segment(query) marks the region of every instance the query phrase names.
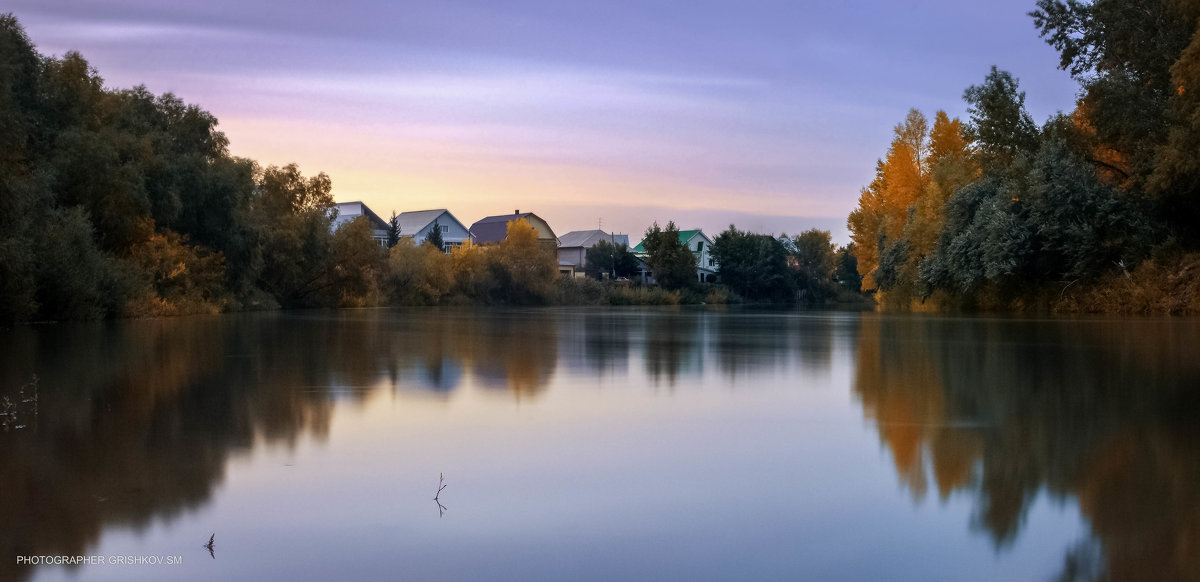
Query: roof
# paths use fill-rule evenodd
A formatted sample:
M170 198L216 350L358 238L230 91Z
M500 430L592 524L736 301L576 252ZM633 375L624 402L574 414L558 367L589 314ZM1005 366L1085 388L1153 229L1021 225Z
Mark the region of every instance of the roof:
M388 228L388 222L384 220L363 203L359 201L336 203L335 207L338 211L338 216L331 225L335 229L345 222L348 222L359 216L366 215L372 224L372 228L378 230Z
M622 234L614 234L596 229L591 230L577 231L569 232L559 237L558 241L560 248L570 248L575 247L590 248L602 240L614 244L623 244L628 247L628 235Z
M402 235L414 235L436 220L439 220L444 214L446 215L465 230L467 228L459 221L447 209L431 209L433 210L412 211L400 213L397 217L397 221Z
M469 230L473 238L479 243L499 242L507 237L507 224L512 221L532 217L545 221L532 212L521 213L486 217L474 223Z
M702 233L702 229L693 229L689 230L683 230L679 231L678 235L680 243L686 246L692 238L699 234L707 239L708 237ZM638 253L642 253L646 252L643 245L644 241L639 242L637 246L632 249L632 252Z

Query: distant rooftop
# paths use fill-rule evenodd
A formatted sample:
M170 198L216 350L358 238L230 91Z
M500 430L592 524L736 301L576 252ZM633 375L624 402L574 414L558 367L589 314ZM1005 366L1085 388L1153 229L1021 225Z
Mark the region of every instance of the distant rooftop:
M372 228L376 230L387 228L388 222L382 218L360 201L351 201L334 204L339 214L330 227L335 230L343 224L353 220L359 216L366 215L371 222Z
M678 235L680 243L686 245L697 233L701 233L701 229L691 229L689 230L683 230L679 231ZM644 240L639 242L637 246L632 249L632 252L638 253L642 253L646 252L643 246Z
M449 219L461 225L461 223L446 209L432 209L427 210L403 212L397 215L397 221L400 227L400 231L402 235L413 235L419 232L434 221L439 219L444 215L448 215Z
M529 212L521 213L518 212L513 214L490 216L481 219L473 224L469 229L471 234L478 243L489 243L502 241L507 236L507 224L512 221L537 215Z
M568 248L575 247L590 248L602 240L606 241L612 244L623 244L628 248L629 242L627 234L614 234L602 230L594 229L592 230L572 231L561 236L558 240L560 247Z

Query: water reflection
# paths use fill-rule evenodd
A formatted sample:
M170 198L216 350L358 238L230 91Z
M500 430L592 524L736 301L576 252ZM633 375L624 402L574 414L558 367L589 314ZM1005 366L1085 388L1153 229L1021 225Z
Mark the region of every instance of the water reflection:
M680 310L531 310L487 311L426 309L322 311L17 328L0 334L0 396L39 377L39 412L26 429L0 434L0 556L85 554L106 527L120 525L139 530L206 506L232 458L262 444L294 448L301 438L328 439L335 406L361 404L375 393L447 401L476 388L497 406L537 401L551 390L601 379L670 391L709 382L750 393L767 384L798 390L852 373L851 392L886 449L899 480L919 505L934 491L940 504L957 492L972 496L975 509L970 525L1003 549L1019 537L1032 501L1043 491L1058 499L1075 499L1090 524L1091 536L1064 548L1062 579L1188 579L1200 572L1200 433L1200 362L1187 347L1200 342L1200 326L1188 321L1036 321L899 317L847 314ZM0 580L26 577L30 570L1 559Z
M1001 548L1018 536L1032 500L1043 490L1058 498L1075 497L1091 526L1092 540L1083 540L1067 551L1060 579L1195 580L1200 574L1200 433L1200 364L1187 347L1200 342L1200 326L1188 321L969 321L923 318L866 317L862 324L854 392L862 400L864 414L876 420L880 438L890 451L900 480L918 500L924 497L929 473L943 499L956 489L970 492L976 499L974 526L987 532Z
M300 361L285 361L265 343L272 337L289 338L282 346L296 352L311 339L285 333L277 321L259 320L254 334L245 334L218 318L193 318L174 321L18 329L6 335L0 386L9 386L36 373L41 383L39 415L30 429L0 435L0 523L4 523L0 547L9 559L0 560L0 579L15 579L27 573L10 558L21 555L81 555L97 539L103 525L125 525L141 531L155 519L169 521L181 512L203 505L222 476L229 456L250 447L258 439L289 443L302 431L319 436L326 433L332 404L324 396L293 389L312 379L316 366Z

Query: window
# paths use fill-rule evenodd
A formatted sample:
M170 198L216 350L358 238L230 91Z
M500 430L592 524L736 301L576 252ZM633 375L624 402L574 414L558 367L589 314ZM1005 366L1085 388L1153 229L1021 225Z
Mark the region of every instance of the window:
M448 225L442 225L440 226L442 234L448 233Z
M715 259L711 258L710 258L708 262L708 266L711 267L715 267Z
M703 249L703 241L698 241L697 244L696 251L700 253Z

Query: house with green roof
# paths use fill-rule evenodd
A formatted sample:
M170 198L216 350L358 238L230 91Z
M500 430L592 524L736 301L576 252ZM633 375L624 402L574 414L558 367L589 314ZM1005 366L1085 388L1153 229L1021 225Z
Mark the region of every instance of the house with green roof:
M679 230L679 239L682 244L691 251L697 259L697 281L702 282L715 282L720 267L710 253L713 242L701 229ZM640 277L643 283L654 283L653 274L644 263L648 254L641 241L631 250L642 262Z

